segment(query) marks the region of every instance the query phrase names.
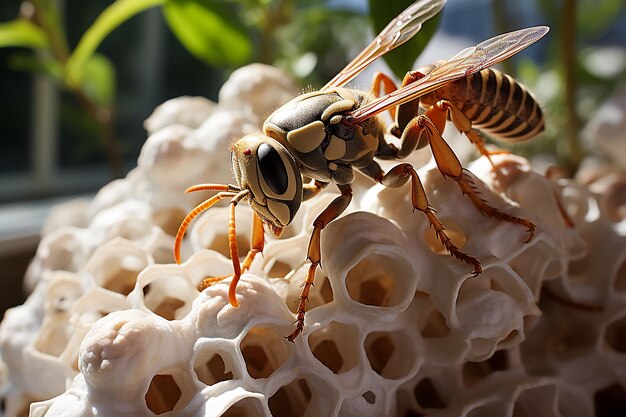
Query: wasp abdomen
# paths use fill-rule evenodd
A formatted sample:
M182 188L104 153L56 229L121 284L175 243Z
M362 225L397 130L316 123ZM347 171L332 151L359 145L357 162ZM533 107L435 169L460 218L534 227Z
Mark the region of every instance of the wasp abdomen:
M544 128L544 118L541 108L526 87L510 76L499 71L489 68L449 84L420 99L423 104L431 104L441 99L451 100L472 122L473 126L487 133L495 139L507 141L521 141L529 139L539 134Z
M465 99L460 108L472 121L476 127L491 135L496 139L512 141L520 141L532 138L544 130L544 120L541 108L526 87L507 74L493 69L486 69L458 82L460 84L465 84Z

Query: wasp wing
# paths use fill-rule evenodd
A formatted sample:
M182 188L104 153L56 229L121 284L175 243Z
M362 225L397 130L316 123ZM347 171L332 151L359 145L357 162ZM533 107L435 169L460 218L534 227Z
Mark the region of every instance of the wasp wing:
M348 120L355 124L386 110L390 108L418 98L431 92L452 81L474 74L515 54L538 40L548 32L549 28L545 26L537 26L499 35L482 42L475 46L464 49L456 55L435 68L422 78L387 95L371 102L349 113Z
M322 91L344 85L351 80L370 64L378 58L401 45L413 37L421 28L423 23L438 13L447 0L418 0L411 5L389 23L373 41L337 75L320 90Z

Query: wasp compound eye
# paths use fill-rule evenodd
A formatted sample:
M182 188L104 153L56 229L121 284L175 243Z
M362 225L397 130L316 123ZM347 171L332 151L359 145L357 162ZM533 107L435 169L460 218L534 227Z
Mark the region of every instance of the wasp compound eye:
M281 195L287 191L288 185L288 175L284 163L277 150L267 143L262 143L257 150L257 157L261 175L267 184L276 194Z

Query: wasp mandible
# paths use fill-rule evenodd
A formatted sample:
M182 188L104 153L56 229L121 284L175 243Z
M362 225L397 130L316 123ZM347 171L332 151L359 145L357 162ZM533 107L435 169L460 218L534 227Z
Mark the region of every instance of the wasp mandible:
M236 141L231 147L232 165L237 185L202 184L191 187L186 192L210 190L219 192L200 204L185 217L177 233L174 251L176 261L180 264L180 249L183 237L192 219L221 200L230 199L228 242L234 271L229 290L229 303L237 308L236 287L241 274L247 270L264 245L264 224L276 238L293 219L302 201L315 197L328 183L334 183L341 193L314 221L306 259L311 263L299 299L295 329L287 338L292 341L302 332L308 296L321 258L320 239L322 230L345 210L351 201L355 168L375 181L389 187L399 187L410 181L412 206L426 216L441 242L451 255L472 266L474 276L482 272L480 261L458 249L446 234L445 229L431 206L416 170L409 163L400 163L385 173L377 161L403 159L419 148L429 145L440 173L454 180L482 214L526 227L531 240L535 225L528 220L505 213L485 202L472 186L472 181L442 135L447 120L468 137L482 155L490 157L479 129L498 139L517 141L533 137L543 130L543 116L540 108L526 88L509 76L489 67L513 55L540 39L549 30L546 26L533 27L499 35L462 51L453 57L407 73L400 87L396 87L392 79L380 73L375 76L370 93L343 87L373 61L412 38L421 28L422 24L441 10L446 0L418 0L399 15L353 60L319 91L298 96L275 111L264 123L263 132L248 135ZM248 201L254 212L251 248L241 265L236 240L235 207L242 200ZM377 116L389 110L395 122L387 129ZM206 288L224 277L206 279L199 287ZM400 147L388 142L388 135L400 138ZM303 177L312 179L305 184ZM381 87L386 95L380 97Z

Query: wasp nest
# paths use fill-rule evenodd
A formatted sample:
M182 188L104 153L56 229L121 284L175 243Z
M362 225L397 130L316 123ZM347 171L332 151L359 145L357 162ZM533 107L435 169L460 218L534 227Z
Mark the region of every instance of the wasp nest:
M183 265L173 264L173 237L182 217L200 200L182 191L197 182L231 182L228 141L256 129L271 109L298 92L276 69L255 65L236 71L221 91L219 105L200 98L180 98L162 104L145 123L150 135L140 155L136 170L103 188L92 201L76 201L60 207L49 217L40 246L25 279L33 292L24 304L7 312L0 328L1 357L0 376L6 417L29 415L34 417L137 416L423 416L589 416L624 407L626 372L626 228L610 194L622 188L605 187L603 196L571 181L554 182L532 171L525 160L508 155L495 156L496 171L483 158L469 165L482 198L505 211L534 221L539 229L528 244L524 228L480 215L452 181L444 179L430 162L419 169L431 202L458 247L482 260L483 273L472 279L469 266L450 257L440 245L421 213L413 213L408 188L390 189L358 179L356 195L346 215L330 224L322 234L322 266L311 294L304 333L291 344L283 337L292 331L297 298L307 267L304 261L313 220L336 195L330 190L305 203L280 240L268 238L263 256L258 256L238 286L239 309L228 305L228 280L198 293L197 284L204 279L232 273L227 246L227 207L214 207L196 220L183 246ZM252 210L241 204L237 216L241 254L248 249Z

